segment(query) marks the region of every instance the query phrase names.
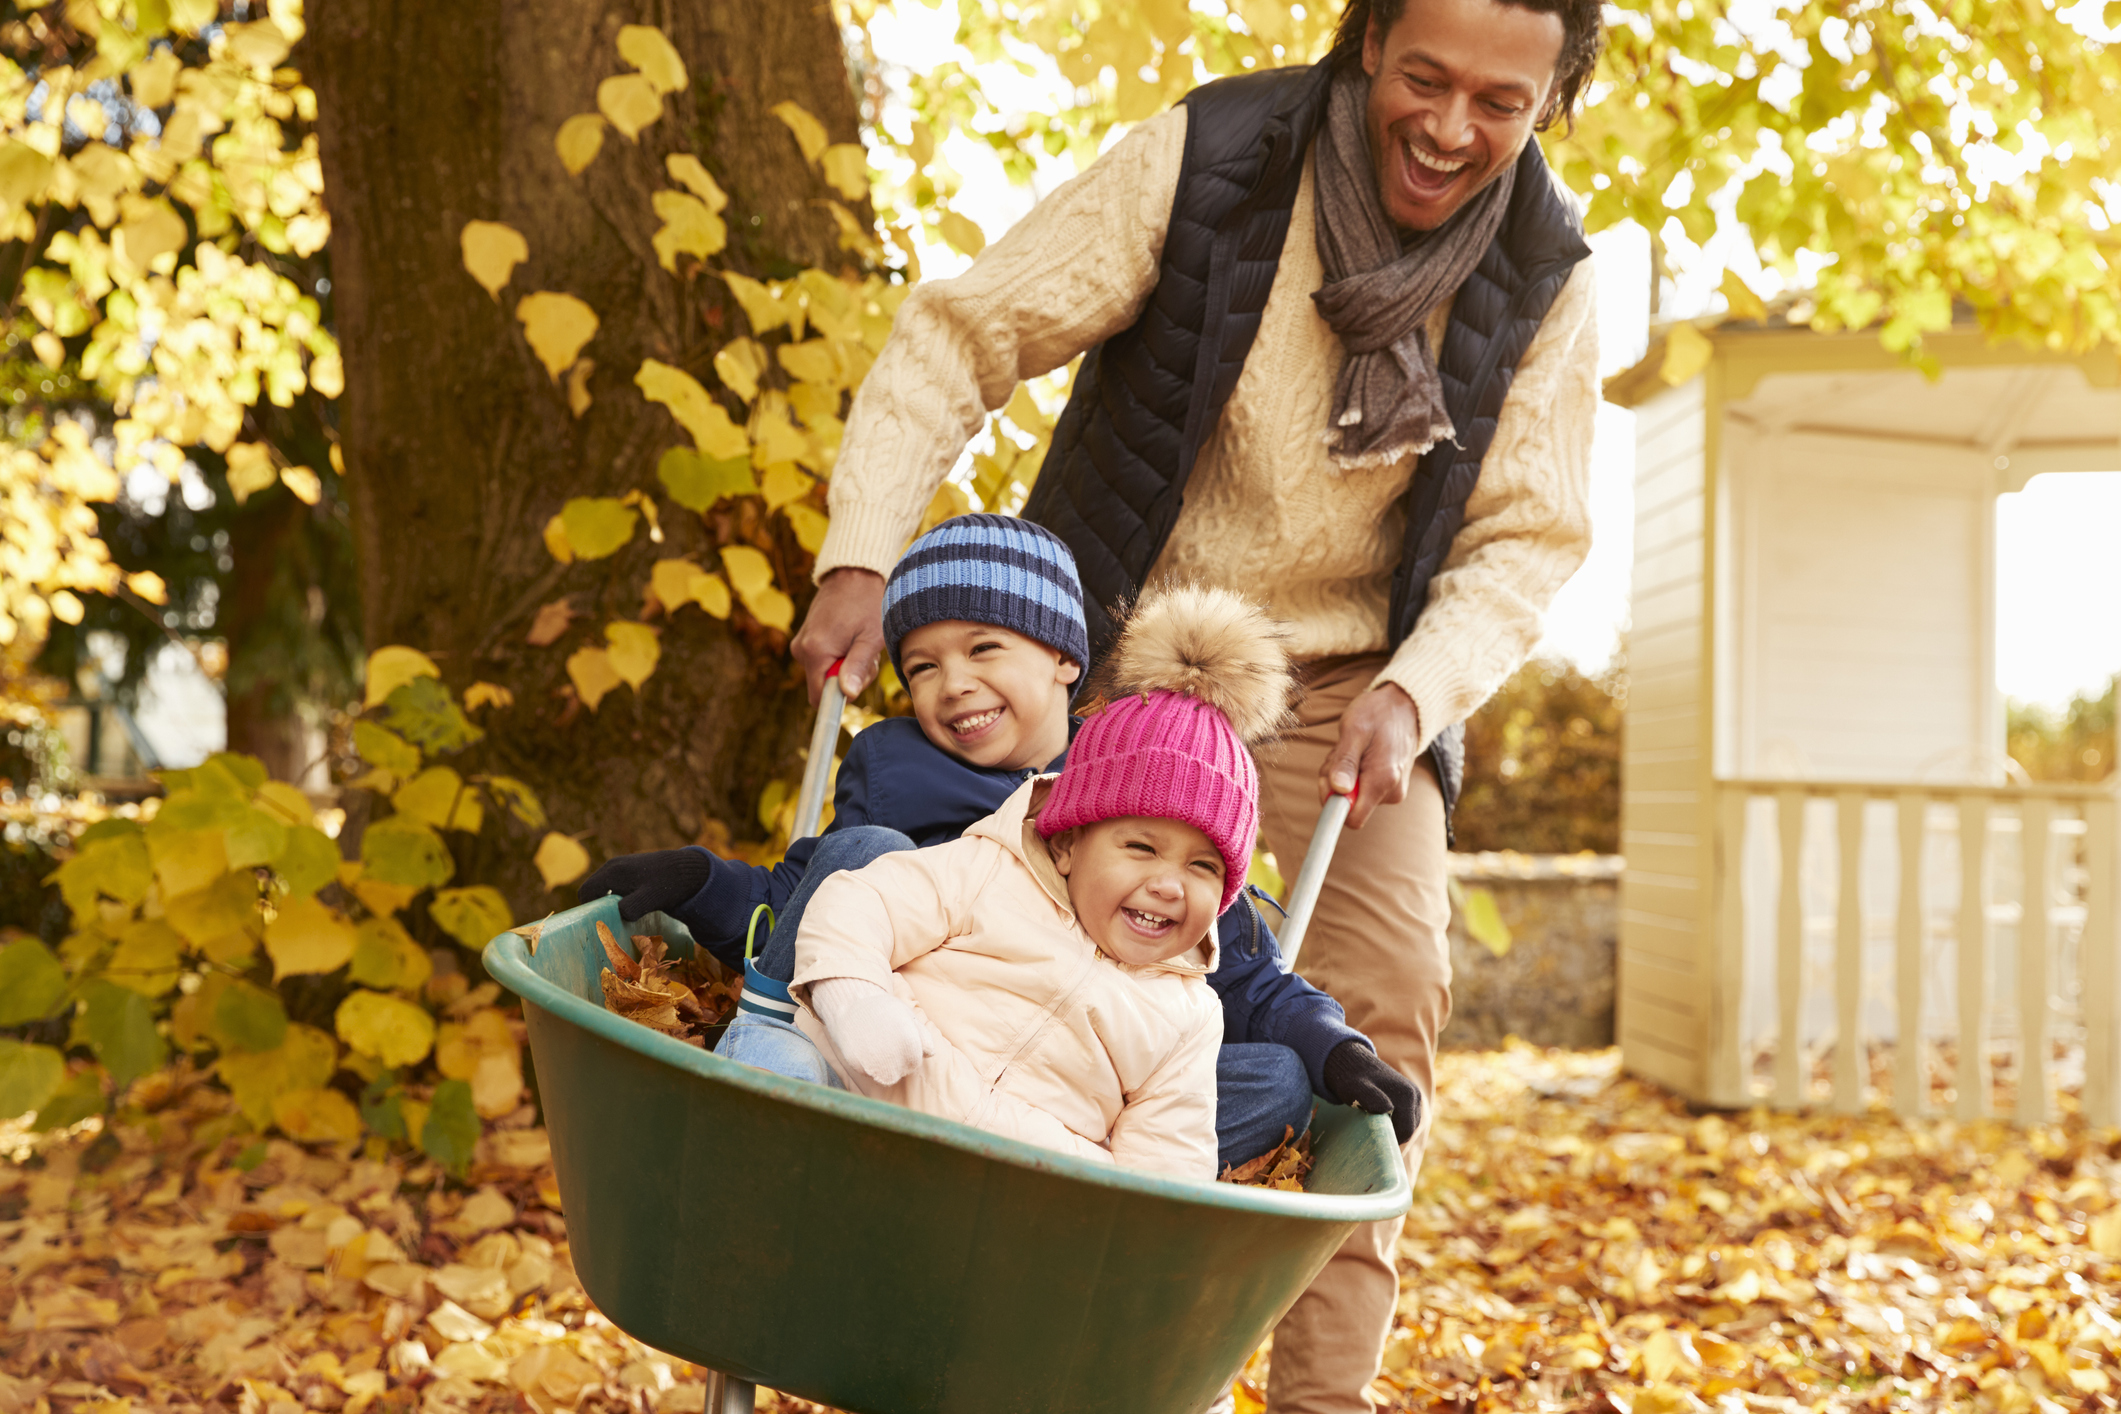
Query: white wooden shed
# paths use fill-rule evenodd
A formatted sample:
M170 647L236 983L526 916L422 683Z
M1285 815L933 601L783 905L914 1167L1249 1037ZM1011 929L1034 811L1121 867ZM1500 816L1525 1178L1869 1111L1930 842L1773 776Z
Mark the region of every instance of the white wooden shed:
M1969 328L1928 340L1944 371L1933 381L1881 348L1874 334L1732 324L1664 331L1638 365L1608 382L1608 399L1637 413L1636 526L1624 744L1618 1030L1626 1067L1704 1104L1798 1106L1822 1097L1853 1111L1881 1092L1904 1114L1942 1104L1970 1119L2002 1102L2025 1123L2051 1117L2059 1083L2095 1122L2116 1123L2121 1067L2117 1014L2116 793L2110 786L2029 785L2005 755L2005 712L1995 685L1995 499L2044 472L2121 471L2121 362L2112 350L2072 357L1990 345Z

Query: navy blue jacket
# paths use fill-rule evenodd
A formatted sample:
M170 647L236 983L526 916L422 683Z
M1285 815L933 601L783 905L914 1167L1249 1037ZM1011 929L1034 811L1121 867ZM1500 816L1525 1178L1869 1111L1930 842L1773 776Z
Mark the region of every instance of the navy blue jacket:
M979 768L942 750L928 740L912 717L879 721L856 736L839 770L833 819L826 831L872 824L900 831L922 847L948 842L1002 805L1033 772ZM1219 920L1220 963L1208 979L1223 1002L1226 1044L1269 1041L1294 1049L1307 1068L1314 1091L1325 1093L1323 1068L1326 1057L1340 1042L1365 1039L1346 1024L1341 1005L1285 968L1275 939L1250 897L1241 896ZM815 837L793 843L782 861L769 868L716 857L708 883L673 915L724 964L741 966L745 927L756 906L766 903L778 912L800 884L817 843ZM1065 753L1046 768L1057 772L1065 762Z

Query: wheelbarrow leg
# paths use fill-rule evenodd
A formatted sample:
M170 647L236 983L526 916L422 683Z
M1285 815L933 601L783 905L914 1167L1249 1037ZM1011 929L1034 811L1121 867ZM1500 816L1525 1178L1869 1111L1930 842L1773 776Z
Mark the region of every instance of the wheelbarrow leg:
M704 1414L753 1414L756 1396L756 1386L752 1382L729 1376L720 1371L708 1371Z

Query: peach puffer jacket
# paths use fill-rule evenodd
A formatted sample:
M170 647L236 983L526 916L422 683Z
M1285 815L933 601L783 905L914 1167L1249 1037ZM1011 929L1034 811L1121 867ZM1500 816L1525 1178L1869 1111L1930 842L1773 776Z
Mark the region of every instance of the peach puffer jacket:
M883 856L865 868L833 876L812 895L798 935L792 992L800 1003L796 1023L854 1090L917 1110L1074 1155L1178 1177L1212 1179L1216 1173L1215 1071L1223 1024L1220 1005L1204 979L1218 961L1213 927L1195 948L1161 964L1137 968L1104 956L1075 921L1065 884L1032 823L1052 777L1028 780L1000 809L948 844ZM868 979L913 1004L933 1051L911 1075L893 1086L879 1086L844 1064L807 999L809 985L841 976Z

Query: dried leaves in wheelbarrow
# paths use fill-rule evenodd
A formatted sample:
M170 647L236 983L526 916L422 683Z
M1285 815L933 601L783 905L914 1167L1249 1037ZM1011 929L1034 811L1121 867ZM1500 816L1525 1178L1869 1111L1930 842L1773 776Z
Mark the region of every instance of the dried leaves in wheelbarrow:
M1293 1127L1285 1127L1284 1140L1268 1152L1241 1165L1226 1166L1218 1176L1218 1181L1295 1192L1304 1191L1304 1181L1313 1166L1310 1132L1300 1136L1294 1135Z
M703 952L684 959L670 958L660 935L634 935L638 958L630 957L601 920L595 925L608 962L599 979L608 1011L697 1046L707 1046L710 1029L730 1019L742 984L739 978L725 977Z

